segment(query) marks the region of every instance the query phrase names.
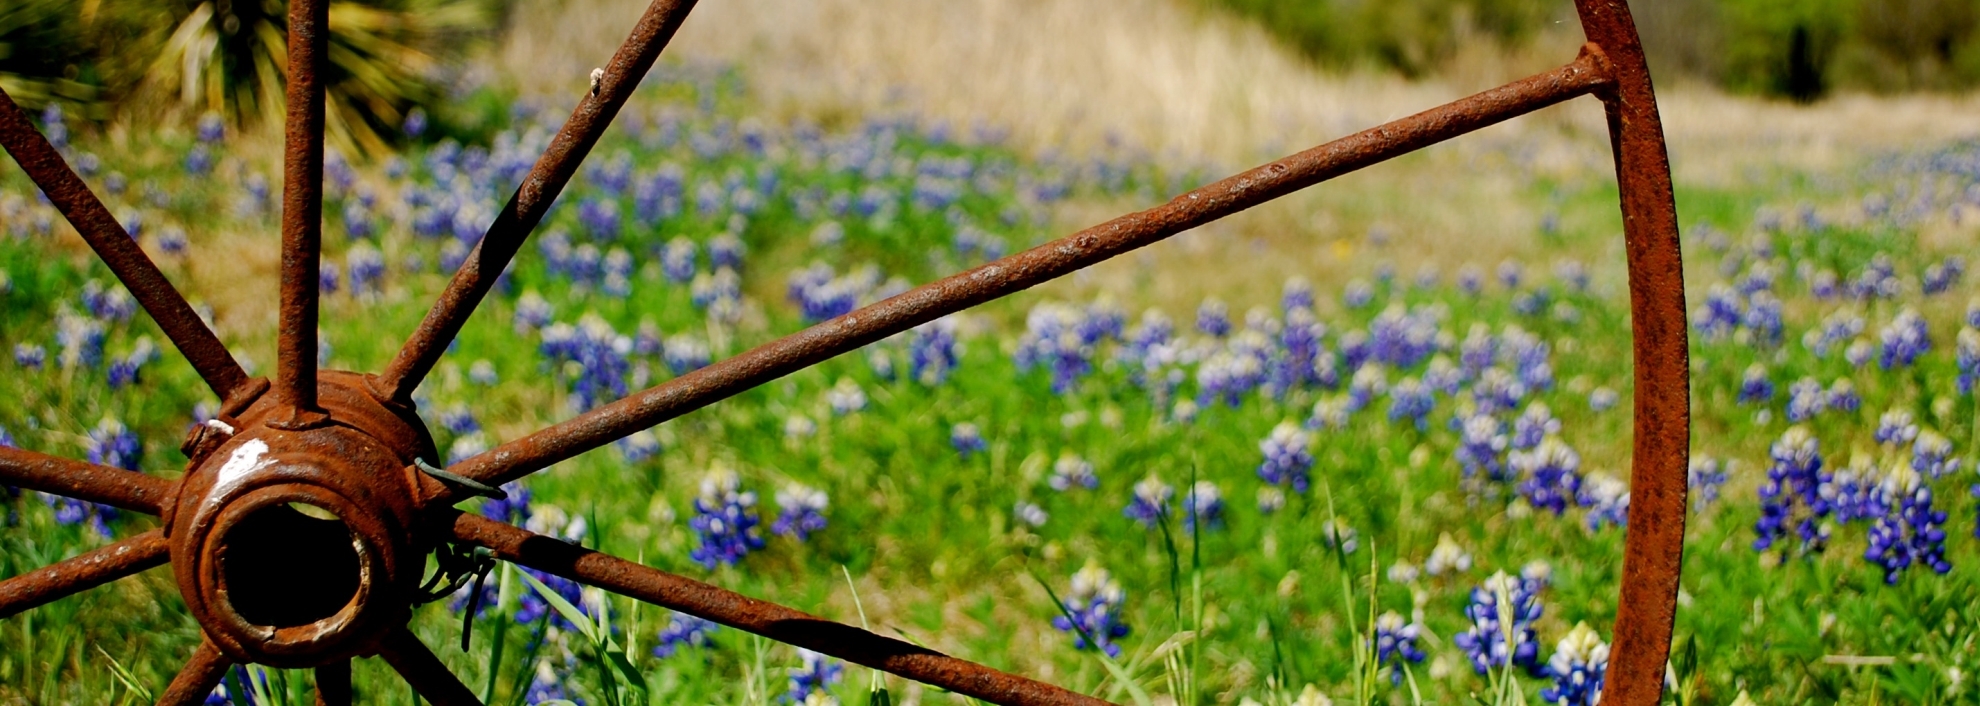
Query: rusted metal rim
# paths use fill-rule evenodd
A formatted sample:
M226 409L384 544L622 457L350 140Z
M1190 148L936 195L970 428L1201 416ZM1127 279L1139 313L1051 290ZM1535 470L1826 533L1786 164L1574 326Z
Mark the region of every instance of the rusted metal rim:
M159 515L166 527L0 583L0 615L16 612L171 560L185 597L208 636L159 702L185 705L202 700L236 660L318 668L320 704L349 704L349 656L379 653L429 701L471 705L477 700L407 629L418 560L439 540L484 547L506 560L998 704L1095 704L1104 702L453 510L461 490L410 469L433 454L432 438L411 408L410 395L490 288L684 20L694 0L655 0L419 328L379 377L316 369L315 333L321 204L326 0L293 0L290 5L288 144L285 160L282 302L276 381L251 379L1 89L0 140L225 402L220 419L195 428L183 448L193 460L179 482L0 447L0 482ZM1136 213L900 295L622 399L450 467L447 471L473 482L499 484L923 323L1042 283L1348 172L1583 95L1598 95L1607 107L1624 217L1634 339L1635 431L1629 523L1606 702L1651 706L1660 698L1682 560L1689 408L1683 280L1668 161L1650 78L1627 6L1622 0L1576 0L1589 43L1571 64L1278 160ZM349 552L356 587L303 616L248 617L229 599L253 574L229 578L230 534L272 512L288 519L296 502L335 517L316 552Z

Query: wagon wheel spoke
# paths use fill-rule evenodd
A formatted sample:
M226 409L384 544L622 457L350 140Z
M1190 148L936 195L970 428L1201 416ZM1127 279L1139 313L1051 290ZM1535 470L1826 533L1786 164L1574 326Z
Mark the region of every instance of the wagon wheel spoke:
M30 121L28 116L4 90L0 90L0 143L120 281L217 396L224 400L247 380L247 375L229 352L131 236Z
M451 466L450 472L495 486L506 482L934 319L1021 291L1318 183L1427 146L1604 88L1611 81L1600 54L1585 50L1576 62L1307 150L1192 191L1156 208L1123 216L1072 235L923 286L636 393Z
M438 706L481 706L482 702L410 631L402 627L389 634L379 647L379 653L414 689L423 698Z
M315 706L349 706L353 703L352 668L350 660L346 659L317 667L314 671L315 675Z
M203 703L220 683L226 672L232 665L232 661L225 657L210 640L203 640L186 666L174 678L157 702L158 706L192 706Z
M472 514L449 510L436 517L456 541L486 548L506 561L616 593L996 704L1101 706L1108 702L964 660L782 606L746 596Z
M0 446L0 483L112 506L122 509L158 515L175 491L171 481L137 472L52 456L22 449Z
M326 63L328 35L328 0L293 0L289 3L288 22L283 214L277 373L273 391L296 413L291 422L306 423L316 416L317 331L320 276L324 115L325 90L320 75Z
M602 73L594 76L588 95L580 103L480 241L474 247L426 317L381 374L378 389L395 400L406 401L435 364L561 192L695 5L695 0L654 0Z
M14 577L0 581L0 618L5 618L47 603L165 564L168 560L168 544L162 530L156 529Z

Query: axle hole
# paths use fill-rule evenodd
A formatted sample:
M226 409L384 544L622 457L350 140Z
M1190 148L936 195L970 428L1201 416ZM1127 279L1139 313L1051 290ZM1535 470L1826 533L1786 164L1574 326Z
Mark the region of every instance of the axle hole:
M271 505L253 511L227 533L221 555L222 580L230 605L241 618L252 624L282 628L306 625L334 616L346 606L357 593L361 579L360 558L350 529L334 513L317 506L298 503L289 505Z

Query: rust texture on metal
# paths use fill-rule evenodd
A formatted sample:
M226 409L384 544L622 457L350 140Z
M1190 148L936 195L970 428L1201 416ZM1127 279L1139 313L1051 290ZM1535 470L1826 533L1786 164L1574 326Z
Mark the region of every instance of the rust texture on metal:
M327 62L329 29L328 16L329 0L290 0L288 10L287 77L279 317L275 393L296 413L286 422L292 426L310 423L316 408L316 367L317 363L324 147L325 91L321 75Z
M172 481L136 472L43 454L22 449L0 446L0 483L57 495L79 499L152 515L159 514L174 492Z
M167 560L168 545L162 530L155 529L48 566L42 567L0 582L0 618L4 618L55 600L164 564Z
M205 702L219 684L233 663L209 641L202 641L186 665L173 679L157 701L158 706L196 706Z
M542 219L693 8L696 0L654 0L547 148L479 242L475 246L427 315L379 377L379 389L393 400L407 401Z
M432 454L433 442L417 418L375 400L361 375L325 370L317 397L330 422L299 430L282 428L291 408L269 395L223 423L235 431L194 458L181 483L169 524L174 572L188 607L220 649L237 660L299 669L364 653L385 633L405 623L427 551L413 539L418 510L414 477L407 469L419 454ZM228 571L231 561L267 562L261 571ZM312 517L293 508L296 503L321 511Z
M454 464L449 471L490 484L507 482L631 434L937 318L1023 290L1343 174L1600 89L1610 81L1598 55L1586 53L1568 65L1328 143L1196 189L1156 208L1123 216L1066 237L923 286L700 369Z
M1611 66L1613 84L1598 95L1605 102L1619 187L1629 277L1634 366L1634 442L1630 482L1631 498L1610 670L1603 696L1604 702L1628 706L1655 706L1661 699L1679 589L1687 505L1690 421L1688 337L1680 241L1666 145L1648 68L1627 4L1619 0L1577 0L1576 4L1589 41L1603 49Z
M346 659L319 666L314 670L315 682L315 706L349 706L353 703L354 695L352 684L352 666L350 660Z
M136 242L64 160L60 153L34 128L27 114L4 90L0 88L0 143L115 275L217 396L225 398L248 378L231 354Z
M921 287L672 380L437 471L421 464L439 454L410 396L562 191L695 4L693 0L655 0L418 328L380 376L316 369L316 334L321 228L327 0L293 0L291 14L277 380L248 379L236 361L5 92L0 90L0 141L131 291L224 402L216 419L194 427L181 447L191 461L177 481L0 446L0 483L159 515L162 527L0 583L0 615L7 615L168 562L205 639L159 703L202 702L231 663L317 669L319 705L350 704L350 658L380 654L427 700L445 705L479 702L407 628L428 556L443 542L486 548L504 560L998 704L1105 704L1096 699L453 509L471 486L500 484L936 318L1015 293L1332 178L1582 95L1597 95L1606 106L1621 194L1634 340L1635 425L1629 524L1605 703L1653 706L1661 696L1682 558L1689 423L1687 332L1679 245L1667 154L1647 67L1626 5L1620 0L1575 0L1589 42L1570 64L1284 158L1044 245Z
M492 520L455 511L451 519L436 514L435 523L448 522L454 540L488 549L501 559L777 640L994 703L1045 706L1102 706L1108 702L953 657L935 651L713 586Z
M408 630L402 627L385 636L378 648L378 654L413 687L420 697L437 706L482 706L482 702L433 653L430 649Z

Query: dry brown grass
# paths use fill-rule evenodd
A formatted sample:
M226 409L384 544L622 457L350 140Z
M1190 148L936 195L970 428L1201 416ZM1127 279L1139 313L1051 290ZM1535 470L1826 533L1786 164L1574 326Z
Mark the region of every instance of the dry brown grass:
M688 20L668 56L744 66L755 95L772 116L824 120L882 112L909 112L960 127L983 123L1007 128L1018 146L1078 153L1119 137L1161 159L1191 164L1208 161L1230 171L1408 114L1571 58L1581 39L1572 27L1548 29L1531 48L1511 55L1482 48L1468 49L1441 79L1414 83L1379 75L1322 73L1274 43L1256 26L1200 12L1180 0L708 0ZM1291 273L1328 281L1362 257L1366 232L1379 226L1395 234L1389 254L1406 276L1422 261L1448 270L1459 262L1493 263L1506 256L1549 259L1531 235L1539 214L1516 194L1530 175L1606 179L1609 165L1600 108L1584 99L1320 188L1101 269L1059 289L1107 289L1173 307L1214 291L1235 302L1260 301ZM1672 85L1661 95L1677 178L1688 184L1729 187L1758 174L1844 168L1868 153L1975 135L1974 98L1933 96L1890 99L1847 96L1810 108L1732 97L1698 86ZM646 4L641 0L539 0L522 7L514 35L496 54L527 92L569 93L605 58ZM1082 204L1061 215L1063 229L1085 226L1145 203Z

